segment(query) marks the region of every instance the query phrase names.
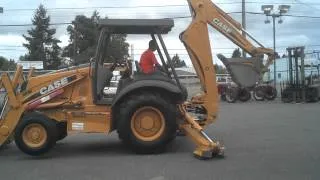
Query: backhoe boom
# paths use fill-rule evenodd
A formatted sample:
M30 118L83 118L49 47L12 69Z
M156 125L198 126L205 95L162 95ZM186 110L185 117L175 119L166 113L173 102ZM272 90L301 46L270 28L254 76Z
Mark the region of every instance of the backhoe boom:
M203 127L214 122L217 118L218 106L218 93L216 83L216 75L212 57L208 28L208 24L229 39L238 46L245 50L253 58L245 59L231 59L236 62L229 62L229 60L220 54L218 56L226 66L236 83L242 86L251 86L260 80L262 75L265 71L264 68L268 67L274 58L274 54L273 50L265 48L263 45L249 35L260 47L255 47L249 40L242 36L242 32L248 33L242 29L241 24L234 20L210 0L187 0L188 2L192 17L192 21L186 30L180 34L180 39L185 46L202 85L203 94L192 98L191 104L195 104L200 105L204 108L207 115L206 119L201 122ZM224 148L218 142L214 142L205 135L202 129L197 126L192 125L195 121L186 113L184 113L186 121L192 126L182 126L186 133L195 141L198 146L194 153L202 158L208 152L222 152ZM267 63L264 65L260 63L262 55L268 55ZM235 68L233 64L238 65L245 69L240 70Z

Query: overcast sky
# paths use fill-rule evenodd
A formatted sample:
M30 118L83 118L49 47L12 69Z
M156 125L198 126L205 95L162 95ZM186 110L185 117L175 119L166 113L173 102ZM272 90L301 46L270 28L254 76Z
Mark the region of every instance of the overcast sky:
M82 14L90 16L95 9L97 9L102 17L107 16L110 18L161 18L185 16L190 15L186 0L89 0L21 0L17 1L11 0L0 0L0 7L4 7L4 13L0 15L0 25L17 24L30 24L34 11L29 9L36 9L40 3L45 5L51 18L51 23L58 23L71 22L76 15ZM320 22L320 18L309 18L283 17L284 23L280 24L276 24L277 28L277 48L281 54L285 52L285 47L289 46L302 45L306 46L308 51L316 50L320 49L319 35ZM31 27L10 27L0 26L0 55L8 58L12 58L16 60L22 55L26 53L26 51L22 44L24 40L22 36ZM320 16L320 0L248 0L246 7L248 12L261 12L261 5L264 4L283 3L292 5L289 14L295 15ZM263 23L266 17L262 15L247 14L247 30L263 44L268 47L273 47L272 30L272 25ZM189 63L188 57L185 50L178 37L179 33L185 29L192 19L186 19L175 19L175 26L172 32L164 37L171 55L178 54ZM236 46L223 36L212 29L210 32L212 50L214 57L218 53L223 53L229 57ZM140 36L136 37L128 36L128 42L134 45L135 60L147 46L149 36ZM236 12L241 11L241 0L220 0L214 2L226 12ZM54 26L57 30L56 37L62 41L61 46L65 46L68 42L68 35L66 32L66 26ZM164 5L186 5L177 7L150 7L130 8L93 8L91 7L156 6L161 6ZM235 19L241 23L241 14L230 14ZM63 10L54 8L85 8L83 9L71 9ZM215 57L213 61L217 61Z

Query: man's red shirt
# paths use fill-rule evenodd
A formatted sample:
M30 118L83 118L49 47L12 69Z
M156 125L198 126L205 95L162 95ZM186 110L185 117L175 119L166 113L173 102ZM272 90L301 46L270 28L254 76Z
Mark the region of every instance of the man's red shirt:
M140 66L143 72L147 74L152 73L155 71L155 65L159 64L152 50L149 49L147 50L141 55L140 62Z

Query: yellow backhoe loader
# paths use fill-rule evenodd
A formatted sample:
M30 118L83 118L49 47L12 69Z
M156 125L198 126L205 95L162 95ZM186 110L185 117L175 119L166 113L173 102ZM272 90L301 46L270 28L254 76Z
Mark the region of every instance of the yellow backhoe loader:
M210 158L216 155L222 155L224 151L224 146L208 137L204 131L207 126L215 122L218 116L218 95L207 26L208 24L217 30L252 56L247 59L228 59L221 55L217 55L225 64L235 82L245 87L251 86L260 80L266 67L272 62L274 54L272 50L264 48L259 42L255 41L260 47L256 47L247 39L240 34L244 31L239 23L235 21L209 0L188 0L192 16L192 21L185 31L180 34L180 40L185 46L202 85L203 93L188 100L186 88L180 83L161 35L170 32L175 22L171 19L104 19L98 22L100 33L95 56L88 64L59 70L55 72L34 76L32 71L25 77L22 72L22 67L18 66L14 77L10 78L6 72L1 75L0 88L5 88L7 95L4 106L0 115L0 145L5 144L9 139L13 138L18 148L25 153L34 156L41 155L49 151L57 142L73 132L92 133L109 133L113 131L117 131L121 140L137 153L148 153L163 152L167 144L175 138L177 129L182 130L197 145L193 155L202 158ZM140 72L130 73L131 68L127 68L127 73L123 73L116 92L115 96L105 96L103 89L109 86L114 70L120 65L117 60L110 66L105 65L108 60L108 51L107 47L112 34L123 34L149 34L157 43L157 51L163 65L165 73L146 75ZM196 119L190 111L196 110L203 117ZM262 61L263 54L268 56L267 62L263 66Z

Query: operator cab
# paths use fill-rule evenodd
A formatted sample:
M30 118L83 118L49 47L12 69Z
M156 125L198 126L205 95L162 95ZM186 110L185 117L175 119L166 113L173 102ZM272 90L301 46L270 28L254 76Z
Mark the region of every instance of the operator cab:
M145 86L149 86L158 85L165 82L172 84L175 87L169 87L175 92L179 93L178 90L182 91L183 88L178 79L174 67L172 66L171 59L165 45L161 35L166 34L170 31L174 25L174 21L171 19L103 19L98 22L100 34L93 64L91 67L93 72L93 76L92 80L94 103L103 105L108 104L113 104L115 100L120 98L116 96L121 96L129 85L132 90L140 88L141 82L136 84L140 84L135 86L133 84L140 81L144 81ZM110 58L111 53L108 45L111 41L114 34L143 34L150 35L152 39L157 42L157 52L162 63L163 68L165 72L161 74L146 75L139 71L140 68L136 60L135 64L137 71L133 73L132 72L131 64L121 59L114 58ZM106 86L108 90L109 90L112 83L113 71L121 64L125 64L128 68L122 72L121 77L118 83L115 96L106 95L105 92L110 92L110 91L104 91ZM109 59L115 59L111 63ZM166 61L164 57L163 52L165 53ZM105 66L108 62L109 66ZM159 41L161 46L159 46L158 41ZM167 65L166 62L170 62Z

